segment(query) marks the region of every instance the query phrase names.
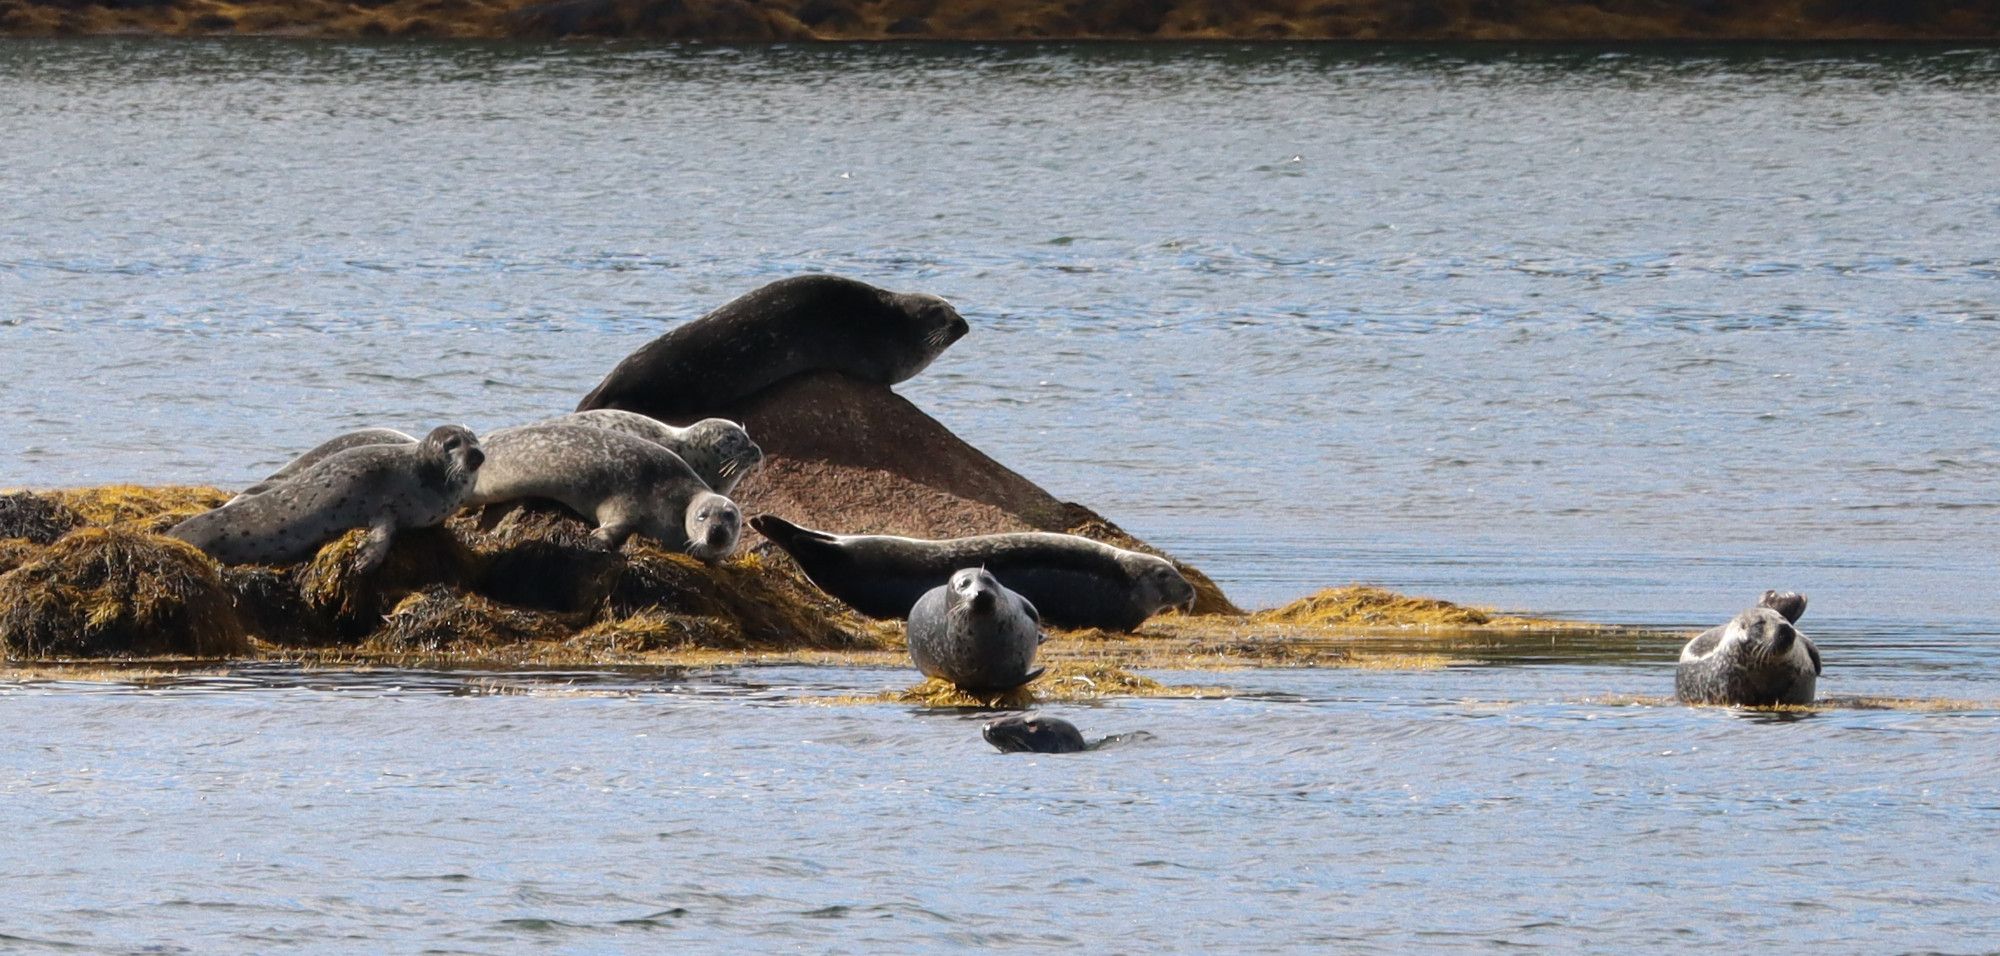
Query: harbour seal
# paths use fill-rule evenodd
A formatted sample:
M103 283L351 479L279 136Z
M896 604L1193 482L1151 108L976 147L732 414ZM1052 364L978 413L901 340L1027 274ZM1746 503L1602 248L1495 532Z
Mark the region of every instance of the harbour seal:
M1685 644L1677 666L1675 682L1677 696L1686 703L1758 706L1777 704L1810 704L1814 700L1817 678L1822 672L1822 661L1815 644L1793 626L1806 609L1805 595L1767 590L1757 606L1740 613L1728 623L1705 631Z
M341 434L318 445L294 459L261 481L245 489L225 504L232 504L242 499L262 492L334 454L351 448L387 444L416 444L419 439L398 430L386 428L365 428Z
M944 298L922 293L895 293L855 280L829 275L803 275L769 283L657 338L622 360L577 406L578 411L606 408L624 409L664 420L681 420L713 411L795 374L824 368L885 386L903 381L925 369L944 349L968 332L968 325Z
M674 453L654 443L625 433L585 425L543 424L502 429L488 434L484 446L488 459L466 504L476 506L533 498L553 499L597 523L592 537L607 549L618 549L634 532L655 539L665 549L684 551L710 564L722 560L735 549L741 529L740 511L730 499L715 493Z
M457 510L471 492L485 459L477 437L465 427L451 425L434 428L420 443L357 446L329 455L268 490L182 521L167 532L225 563L288 564L309 558L326 542L350 529L366 527L369 533L356 560L360 571L370 571L386 557L394 534L399 529L436 526Z
M964 568L952 574L948 583L927 591L910 610L906 630L909 651L917 668L927 676L946 680L972 693L998 693L1026 684L1042 674L1043 668L1031 669L1038 646L1045 640L1034 604L1004 587L990 572L980 568Z
M560 416L537 424L582 424L631 434L667 448L680 456L713 491L728 497L739 482L755 470L763 461L763 452L740 424L722 418L705 418L685 427L677 427L638 413L617 409L594 409Z
M1192 608L1196 591L1167 560L1073 535L1038 532L998 534L939 540L880 535L838 535L800 527L768 513L751 518L751 525L791 556L815 585L867 616L888 619L908 617L917 599L948 580L958 568L983 567L1039 609L1043 622L1061 628L1097 627L1128 632L1159 611L1174 607Z
M1055 754L1081 752L1097 746L1087 742L1077 727L1064 719L1042 715L1025 716L1014 715L987 722L981 729L982 737L1003 753L1033 752Z

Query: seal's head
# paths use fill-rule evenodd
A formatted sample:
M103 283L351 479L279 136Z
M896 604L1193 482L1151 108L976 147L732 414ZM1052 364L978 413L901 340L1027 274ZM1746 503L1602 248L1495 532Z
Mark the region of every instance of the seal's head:
M1088 746L1079 730L1072 724L1059 718L1036 715L1032 716L1012 716L996 719L984 725L982 729L983 738L1003 753L1031 752L1036 753L1068 753L1086 750Z
M742 522L740 510L734 502L718 493L700 493L691 499L686 510L684 528L688 540L686 551L706 563L713 564L725 559L734 551L739 539Z
M471 430L459 425L445 425L433 429L421 442L421 450L425 453L439 458L444 462L446 481L453 485L465 484L469 488L485 458L484 452L480 449L477 437Z
M1132 577L1134 584L1134 598L1149 615L1170 608L1192 611L1197 594L1194 588L1171 562L1156 556L1132 552L1128 552L1119 556L1119 562Z
M707 418L688 426L683 439L686 447L699 450L714 462L713 472L719 480L715 491L726 495L740 481L760 466L764 458L763 452L740 424L722 418Z
M890 373L891 381L903 381L919 373L947 348L969 332L969 324L944 298L927 293L885 293L887 302L905 327L899 330L899 337L917 345Z
M1730 622L1721 638L1720 648L1727 649L1734 645L1737 653L1750 662L1774 661L1788 657L1798 645L1799 632L1783 614L1771 608L1761 606L1744 611Z
M1759 602L1759 607L1775 610L1789 622L1795 624L1803 614L1807 605L1807 598L1804 594L1793 592L1781 592L1774 590L1766 590Z
M966 568L955 572L949 582L951 596L950 607L955 611L981 616L991 616L998 607L1003 590L997 579L983 568Z

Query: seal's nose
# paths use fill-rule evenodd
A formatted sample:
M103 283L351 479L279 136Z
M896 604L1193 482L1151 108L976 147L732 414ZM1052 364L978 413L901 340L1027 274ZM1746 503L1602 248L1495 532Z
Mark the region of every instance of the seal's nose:
M706 542L710 548L719 549L728 544L730 536L729 531L726 527L716 526L709 529L706 535Z
M469 470L477 470L483 463L486 456L479 448L471 448L466 450L465 455L465 467Z

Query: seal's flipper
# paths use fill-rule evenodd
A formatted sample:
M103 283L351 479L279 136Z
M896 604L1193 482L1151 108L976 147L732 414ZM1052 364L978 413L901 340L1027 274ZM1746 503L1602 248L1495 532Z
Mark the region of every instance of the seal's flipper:
M1823 675L1823 668L1821 656L1815 644L1800 634L1800 638L1804 643L1811 661L1815 676Z
M1759 606L1775 610L1789 622L1795 624L1802 617L1807 605L1807 597L1803 594L1792 592L1779 592L1775 590L1767 590L1760 599Z
M1042 676L1045 672L1047 668L1037 668L1026 675L1017 686L1023 686L1032 682Z

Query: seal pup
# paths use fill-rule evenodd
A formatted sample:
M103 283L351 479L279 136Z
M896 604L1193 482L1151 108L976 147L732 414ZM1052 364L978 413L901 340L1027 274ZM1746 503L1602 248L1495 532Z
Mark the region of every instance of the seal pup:
M578 411L605 408L625 409L663 420L678 420L713 411L798 373L826 369L887 386L915 376L970 329L964 319L942 297L921 293L896 293L840 276L817 274L788 278L769 283L659 337L622 360L577 406Z
M458 509L471 493L485 458L475 434L460 425L439 426L416 444L362 445L333 453L262 493L241 498L177 524L167 534L194 545L224 564L287 564L310 558L324 543L353 528L369 529L356 561L359 571L370 571L386 557L396 530L437 526Z
M964 568L952 574L948 583L927 591L910 609L906 629L908 647L915 666L927 676L946 680L972 693L998 693L1024 685L1044 673L1042 668L1031 669L1038 646L1045 640L1034 604L1004 587L990 572L980 568Z
M947 583L957 569L982 566L1035 606L1046 623L1059 628L1103 628L1128 632L1161 609L1193 607L1195 588L1166 559L1115 547L1080 536L1040 532L1011 533L933 540L884 535L838 535L800 527L769 513L752 517L751 525L795 560L813 584L871 618L908 617L916 601L931 589Z
M607 549L617 549L635 532L657 540L665 549L684 551L709 564L722 560L735 549L741 529L740 509L726 497L713 492L678 455L660 446L629 434L586 425L546 424L503 429L489 434L484 444L488 459L466 504L478 506L531 498L553 499L597 523L591 537Z
M1810 704L1814 700L1817 678L1822 672L1822 661L1815 644L1793 626L1806 609L1805 595L1788 592L1766 591L1758 605L1739 614L1728 623L1705 631L1685 644L1676 668L1676 695L1686 703L1758 706L1777 704Z
M240 492L225 504L232 504L239 500L264 491L334 454L351 448L387 444L416 444L419 439L398 430L386 428L367 428L348 432L329 439L297 457L264 479Z
M536 424L582 424L630 434L659 444L680 456L713 491L726 496L732 494L737 484L763 462L763 452L739 423L719 418L705 418L685 427L677 427L638 413L617 409L594 409L564 415Z

